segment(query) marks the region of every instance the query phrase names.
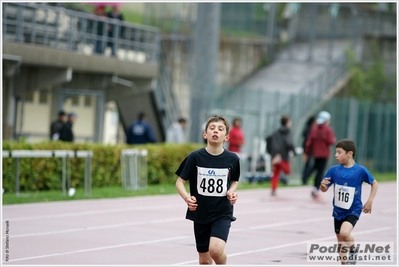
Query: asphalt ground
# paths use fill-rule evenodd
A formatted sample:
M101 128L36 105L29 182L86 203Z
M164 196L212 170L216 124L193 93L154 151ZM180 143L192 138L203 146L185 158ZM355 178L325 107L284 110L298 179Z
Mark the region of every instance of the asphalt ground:
M6 205L2 207L2 265L24 266L31 265L39 266L54 265L127 266L160 265L198 265L198 255L195 248L192 222L185 219L186 205L177 193L174 195L138 197L28 204ZM307 245L336 241L333 225L332 210L332 189L323 194L321 200L315 200L310 197L311 186L279 188L276 197L270 196L270 189L239 190L234 214L238 219L233 223L225 250L228 257L226 264L244 266L252 265L267 266L304 266L341 265L335 261L323 262L309 261ZM362 214L353 232L356 242L393 242L395 247L391 254L392 262L364 262L357 265L388 265L397 266L397 182L385 182L380 184L371 214ZM365 183L363 190L363 201L368 197L371 187Z

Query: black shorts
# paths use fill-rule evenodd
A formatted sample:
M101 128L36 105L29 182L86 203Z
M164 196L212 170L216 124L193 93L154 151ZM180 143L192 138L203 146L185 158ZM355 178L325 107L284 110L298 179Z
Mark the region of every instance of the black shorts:
M338 220L334 218L334 229L336 234L338 234L340 233L340 229L343 223L344 222L346 221L350 223L355 227L356 224L359 218L353 215L350 215L341 220Z
M227 217L223 217L218 219L212 223L208 224L204 224L194 223L194 232L196 243L197 252L201 253L208 252L209 248L210 238L215 237L219 238L227 242L227 240L231 224L231 219Z

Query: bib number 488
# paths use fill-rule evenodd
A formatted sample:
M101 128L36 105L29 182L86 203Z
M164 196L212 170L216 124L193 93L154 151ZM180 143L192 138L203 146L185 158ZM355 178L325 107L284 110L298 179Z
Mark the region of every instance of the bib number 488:
M206 192L211 194L215 192L219 194L223 192L223 180L221 179L211 179L213 178L207 179L205 178L201 180L200 185L201 190L202 188L202 193L204 193Z
M228 169L204 168L199 167L197 177L197 190L200 195L209 196L213 196L217 197L226 196L227 189L228 173L229 173Z

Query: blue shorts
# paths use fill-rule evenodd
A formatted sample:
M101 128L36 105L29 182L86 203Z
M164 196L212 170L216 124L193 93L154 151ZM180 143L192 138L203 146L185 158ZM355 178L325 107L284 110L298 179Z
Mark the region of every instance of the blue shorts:
M227 242L227 240L231 224L231 219L227 217L223 217L218 219L212 223L208 224L201 224L194 222L194 232L196 243L196 248L199 253L204 253L209 251L209 245L211 237L216 237L221 239Z

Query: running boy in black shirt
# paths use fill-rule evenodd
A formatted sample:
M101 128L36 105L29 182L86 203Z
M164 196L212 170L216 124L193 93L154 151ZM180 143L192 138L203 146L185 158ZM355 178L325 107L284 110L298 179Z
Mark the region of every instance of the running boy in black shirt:
M207 122L203 136L207 141L207 147L191 152L184 160L176 172L178 176L176 183L176 187L179 194L189 206L185 218L194 221L194 231L196 243L196 247L199 255L199 264L226 264L227 258L224 250L231 224L236 219L233 215L233 206L237 199L237 195L236 191L240 174L240 170L239 157L234 153L223 148L223 143L229 140L229 124L226 118L216 115L209 118ZM189 181L190 187L190 195L186 190L185 185L185 181Z

